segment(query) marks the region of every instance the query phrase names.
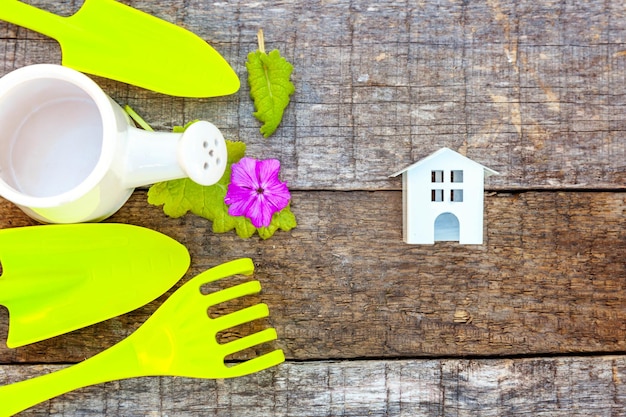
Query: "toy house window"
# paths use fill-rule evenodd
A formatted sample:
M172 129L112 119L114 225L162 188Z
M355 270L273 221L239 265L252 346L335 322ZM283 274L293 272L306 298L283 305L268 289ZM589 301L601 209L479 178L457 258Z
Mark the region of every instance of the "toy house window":
M432 190L431 191L431 201L434 202L442 202L443 200L444 194L444 190L442 189L434 189Z
M463 202L463 190L461 189L453 189L451 190L450 191L450 201L453 202Z
M454 183L462 183L463 181L463 170L452 170L451 173L451 182Z
M432 171L431 172L431 182L435 183L439 183L443 182L444 178L444 172L441 170L434 170Z

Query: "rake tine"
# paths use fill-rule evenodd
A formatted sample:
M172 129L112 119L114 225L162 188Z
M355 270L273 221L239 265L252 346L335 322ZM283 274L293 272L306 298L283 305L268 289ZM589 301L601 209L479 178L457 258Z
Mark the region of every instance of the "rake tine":
M261 331L235 340L224 344L220 348L224 356L227 356L264 343L272 341L277 339L277 334L274 328L268 328Z
M205 295L205 303L210 307L231 300L245 296L259 293L261 290L261 285L259 281L253 280L255 281L250 281L240 284Z
M251 275L254 271L254 264L250 258L241 258L218 265L201 273L188 282L195 282L200 286L207 283L216 281L234 275L242 274L243 275Z
M263 303L260 303L213 319L214 327L223 330L232 328L245 323L269 316L269 309L267 305Z
M285 357L282 350L278 349L238 364L228 367L228 378L233 377L237 377L251 374L271 367L279 364L285 361Z

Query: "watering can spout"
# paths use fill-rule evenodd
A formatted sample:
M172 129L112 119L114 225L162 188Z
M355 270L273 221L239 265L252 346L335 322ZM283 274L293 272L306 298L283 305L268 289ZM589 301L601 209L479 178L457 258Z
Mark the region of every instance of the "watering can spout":
M133 127L129 128L125 165L121 177L125 188L135 188L165 181L188 177L195 182L201 185L211 185L217 183L225 172L227 161L227 150L225 140L217 127L206 121L200 121L191 125L182 133L156 132L150 132Z

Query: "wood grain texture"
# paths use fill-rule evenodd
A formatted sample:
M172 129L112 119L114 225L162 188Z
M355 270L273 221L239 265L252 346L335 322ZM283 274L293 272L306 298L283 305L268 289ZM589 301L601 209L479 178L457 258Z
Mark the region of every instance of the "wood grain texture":
M623 225L626 195L622 193L538 192L488 195L486 199L485 245L470 246L446 243L424 246L403 244L401 236L401 192L298 192L293 195L293 209L300 223L294 231L278 233L265 242L255 238L243 241L233 233L216 235L210 232L210 222L191 214L175 220L165 217L158 207L148 206L144 192L138 192L110 221L136 224L164 232L188 246L193 261L187 278L217 264L240 257L251 257L257 265L255 277L261 281L264 290L259 300L269 303L272 318L252 329L236 330L231 336L270 325L276 328L281 338L276 345L284 349L288 358L302 360L319 359L480 355L508 355L583 352L617 352L626 351L626 264L626 236ZM3 363L77 361L124 337L154 310L156 303L128 315L66 336L15 350L0 347L0 359ZM0 205L0 227L25 225L31 222L13 206L5 202ZM6 328L5 314L0 322Z
M387 177L444 145L457 150L503 174L488 180L488 190L551 188L624 189L626 182L626 114L623 110L626 94L626 3L618 1L560 2L509 1L465 2L460 0L428 1L381 1L319 0L302 3L287 1L247 2L159 1L135 0L126 3L192 30L212 44L231 64L243 80L241 91L230 97L200 100L173 98L103 79L96 79L117 102L131 105L159 130L200 117L215 122L229 138L247 142L251 156L280 158L290 185L295 189L371 190L399 188L400 183ZM267 141L259 134L246 81L245 62L247 53L256 48L256 31L264 27L268 49L277 48L294 64L296 92L276 135ZM53 40L0 22L0 75L29 63L60 62L60 52ZM53 7L57 13L70 13L81 2L65 1ZM162 51L177 58L176 51ZM48 8L45 1L32 1Z
M249 157L281 159L283 178L294 192L293 207L299 227L265 241L212 234L210 223L193 215L171 220L146 202L145 190L136 191L129 202L108 221L135 224L161 231L189 247L192 267L182 282L209 267L239 257L252 257L263 293L213 311L216 315L259 300L270 304L270 318L223 334L225 341L273 325L280 339L259 349L283 348L289 362L269 371L235 380L206 381L175 378L144 378L111 383L74 392L23 413L28 416L421 416L620 416L625 414L626 290L626 216L626 2L614 0L568 1L360 0L265 1L122 0L128 4L194 31L226 57L243 82L237 95L206 99L185 99L166 96L102 78L93 77L119 104L129 104L159 131L197 118L214 122L228 139L245 141ZM401 182L391 174L446 145L503 174L488 179L486 201L485 244L472 247L443 242L429 247L402 244ZM44 342L10 351L4 345L9 313L0 307L0 384L27 378L85 359L130 334L165 300L165 296L129 314ZM277 48L294 64L295 95L276 134L266 141L259 133L246 81L245 56L256 48L257 29L264 28L268 49ZM27 64L61 62L61 51L54 40L0 21L0 76ZM11 204L0 198L0 229L35 224ZM82 0L27 0L31 3L68 16L80 7ZM189 59L173 51L161 51L179 60ZM244 359L258 352L247 351L233 359Z
M404 360L287 363L255 375L229 380L201 380L163 377L134 379L100 385L80 390L39 405L21 414L27 416L82 417L91 416L129 417L202 416L290 416L315 417L336 416L357 417L368 416L497 417L502 416L571 417L583 416L614 417L626 414L626 359L622 356L603 356L591 358L548 358L505 360ZM53 371L61 366L0 366L0 384Z

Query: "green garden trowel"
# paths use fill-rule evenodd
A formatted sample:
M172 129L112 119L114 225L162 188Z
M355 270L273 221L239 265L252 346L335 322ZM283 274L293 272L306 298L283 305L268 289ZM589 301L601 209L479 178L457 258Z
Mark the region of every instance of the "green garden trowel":
M173 286L186 272L190 264L190 257L186 248L172 238L150 229L123 224L89 223L90 224L44 225L0 230L0 261L2 268L0 279L0 303L9 309L9 328L7 346L14 348L69 332L128 312L153 301Z
M59 16L17 0L0 0L0 19L25 27L55 39L60 43L62 54L62 64L79 71L124 82L169 95L187 97L209 97L233 94L239 89L240 83L236 73L222 56L205 41L190 31L113 0L86 0L76 13L67 17Z

